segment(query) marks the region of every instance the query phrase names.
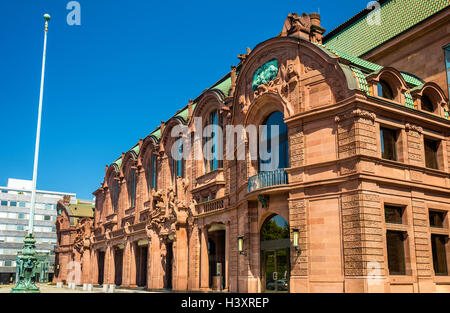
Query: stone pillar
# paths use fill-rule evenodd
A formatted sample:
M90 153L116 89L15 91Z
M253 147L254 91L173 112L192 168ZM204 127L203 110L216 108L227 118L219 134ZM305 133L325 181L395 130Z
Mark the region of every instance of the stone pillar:
M114 256L114 250L112 246L108 245L106 250L105 257L104 278L104 284L114 284L115 271Z
M188 261L187 233L187 228L182 226L177 230L176 235L176 241L174 244L174 266L173 271L174 283L173 290L186 291L188 287Z
M200 258L200 289L208 289L209 287L209 266L208 245L208 238L207 227L203 227L201 230L201 237Z
M139 263L136 262L136 255L138 252L137 242L130 242L128 243L129 247L129 287L137 287L136 277L139 264Z
M130 285L130 261L131 263L130 256L130 244L127 239L124 244L122 266L122 286L127 287L131 286Z
M82 284L86 284L90 283L90 270L91 252L89 248L86 248L83 253L81 261L82 265Z
M88 282L89 283L93 285L98 285L98 270L99 266L98 261L98 251L93 248L90 249L92 249L90 255L91 258L90 263L90 278Z
M225 262L224 275L223 279L225 280L225 289L229 290L229 273L230 253L230 222L227 222L226 224L225 237Z

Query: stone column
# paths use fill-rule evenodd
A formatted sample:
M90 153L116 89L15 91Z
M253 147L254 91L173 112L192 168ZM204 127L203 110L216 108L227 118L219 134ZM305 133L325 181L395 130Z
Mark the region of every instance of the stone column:
M225 282L225 289L229 290L229 272L230 254L230 221L226 222L225 239L225 261L224 276L223 278Z
M138 267L142 261L140 260L138 264L136 261L136 255L138 252L137 247L137 243L135 242L130 242L128 243L129 247L129 286L132 287L137 287L136 277L137 275Z
M115 272L114 255L114 250L112 246L108 245L106 251L105 256L104 277L104 284L114 284L115 282L114 276Z
M92 250L90 254L91 259L90 264L90 278L88 282L89 283L93 285L98 285L98 270L99 266L98 261L98 251L93 248L91 248Z
M125 240L124 247L122 255L122 286L127 287L131 286L130 285L130 244L128 240Z
M203 227L201 230L201 244L200 253L201 251L200 257L201 261L200 262L200 288L203 289L208 289L209 287L209 266L208 245L208 238L207 227Z
M151 289L152 269L152 247L152 239L151 237L147 239L149 240L147 248L148 249L147 254L147 289Z
M187 231L185 227L180 227L176 233L176 241L174 244L174 267L173 271L174 283L174 290L186 291L188 286L188 258L187 235Z
M91 252L89 248L86 248L83 253L81 261L82 263L82 284L86 284L90 283L90 268Z

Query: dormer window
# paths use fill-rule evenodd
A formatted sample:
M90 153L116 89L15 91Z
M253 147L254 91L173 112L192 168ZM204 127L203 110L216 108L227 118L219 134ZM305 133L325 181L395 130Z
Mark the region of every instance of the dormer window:
M394 94L391 88L387 82L383 80L380 80L377 85L378 94L378 98L379 97L385 98L390 100L394 100Z
M421 106L423 111L431 112L432 113L434 112L434 108L433 104L428 96L424 95L423 95L421 99Z

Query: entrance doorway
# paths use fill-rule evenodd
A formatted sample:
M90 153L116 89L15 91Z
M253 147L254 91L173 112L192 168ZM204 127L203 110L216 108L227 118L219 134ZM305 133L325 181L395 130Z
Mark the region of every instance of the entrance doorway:
M119 248L116 248L114 252L115 273L115 284L116 286L120 286L122 283L122 277L123 257L123 250Z
M148 247L147 245L143 246L136 245L136 256L135 254L136 262L136 282L137 286L141 287L145 287L147 284L147 263Z
M221 290L225 289L225 282L226 278L225 275L225 261L226 239L225 241L226 230L225 225L221 223L216 223L211 226L208 230L208 249L209 271L209 287L215 290Z
M105 252L103 251L99 251L97 256L98 268L98 283L99 285L103 285L104 275L104 270L105 256Z
M260 232L261 261L262 285L263 292L289 292L290 268L290 248L289 225L287 221L279 215L273 215L266 220L263 225Z
M172 274L173 254L173 244L174 243L170 242L166 244L166 255L165 274L166 272L165 279L165 284L164 288L168 289L172 289Z

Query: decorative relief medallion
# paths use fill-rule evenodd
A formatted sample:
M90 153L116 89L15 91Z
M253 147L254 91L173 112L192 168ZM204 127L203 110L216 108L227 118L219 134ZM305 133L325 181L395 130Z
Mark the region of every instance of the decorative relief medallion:
M253 76L252 88L255 92L260 85L269 83L269 82L274 80L277 76L279 71L278 63L276 59L272 59L264 64L256 70Z

